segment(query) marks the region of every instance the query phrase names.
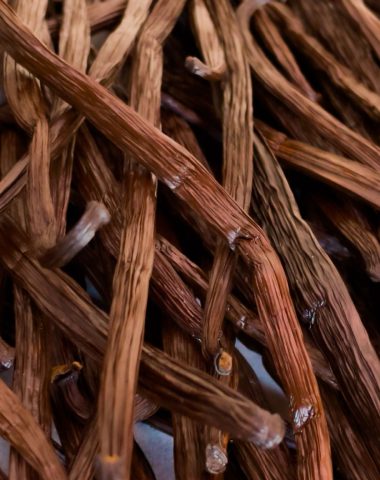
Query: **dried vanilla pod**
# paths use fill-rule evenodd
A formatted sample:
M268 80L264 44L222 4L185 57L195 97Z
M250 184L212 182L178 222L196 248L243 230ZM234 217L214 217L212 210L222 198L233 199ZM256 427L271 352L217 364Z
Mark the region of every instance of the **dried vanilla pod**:
M357 412L358 420L367 431L380 417L376 412L379 407L379 390L378 377L379 361L368 336L345 285L332 263L317 243L311 231L301 217L297 205L284 176L274 156L260 139L256 138L257 175L252 205L258 218L265 227L283 260L295 295L295 302L300 316L308 326L313 337L328 359L348 404ZM361 384L360 392L350 386L354 381ZM277 203L273 203L273 196L268 192L276 192Z
M366 271L371 280L375 282L380 282L380 244L376 236L363 213L354 203L346 200L343 202L337 199L332 199L327 195L322 196L317 194L315 199L318 206L336 229L348 240L360 254L364 262Z
M289 47L283 38L279 30L268 14L265 8L262 8L257 10L253 20L254 21L255 29L259 34L265 44L265 47L271 52L286 74L289 80L293 82L297 88L311 100L315 102L318 98L318 95L305 77Z
M380 179L379 172L375 170L348 159L305 143L292 139L257 120L257 129L262 133L269 144L271 149L279 159L292 168L299 169L307 174L334 186L358 198L367 202L376 209L380 209Z
M172 417L174 448L174 464L176 479L183 480L190 478L201 478L205 477L204 466L205 466L203 446L204 448L203 428L194 421L183 415L173 414ZM204 363L199 346L194 343L180 328L170 321L165 321L163 325L163 345L166 352L171 356L201 370L205 369ZM186 452L186 458L183 458L183 452Z
M50 337L51 333L39 311L34 307L28 294L16 285L13 285L15 327L16 331L15 346L15 362L13 380L13 389L25 407L29 409L47 437L49 438L51 418L51 408L49 404L49 393L48 389L50 362ZM13 131L3 131L0 137L0 166L2 174L6 174L16 161L16 143L19 138ZM11 448L9 460L9 479L16 479L21 477L36 476L25 460L15 449ZM26 226L25 211L24 205L25 194L13 202L10 209L14 218L18 220L24 230Z
M239 34L237 21L228 1L223 0L216 2L195 2L192 11L196 36L202 52L214 75L210 78L215 80L215 70L223 80L221 84L222 96L221 115L223 119L223 186L244 210L248 209L251 193L253 169L252 158L253 111L252 106L252 89L248 63L244 54L242 39ZM226 300L232 285L232 279L237 257L223 241L217 241L214 252L214 262L210 273L209 286L206 297L202 327L202 348L205 358L214 358L214 369L216 376L227 385L233 367L231 352L225 351L226 345L221 345L219 339L224 329L222 324L226 307ZM224 470L227 457L223 432L206 429L206 467L210 473L221 474ZM204 16L207 26L204 30L200 28L200 14ZM213 85L214 102L219 98L218 86ZM204 75L197 66L195 73L209 80L211 75ZM223 457L219 464L213 461L213 456ZM221 360L229 365L221 366ZM228 337L225 343L230 343ZM222 41L220 45L218 35Z
M97 230L105 225L110 221L110 217L109 213L103 204L94 201L88 203L85 211L79 222L75 226L68 234L53 247L45 252L39 260L44 267L52 268L61 267L67 263L83 248L92 240Z

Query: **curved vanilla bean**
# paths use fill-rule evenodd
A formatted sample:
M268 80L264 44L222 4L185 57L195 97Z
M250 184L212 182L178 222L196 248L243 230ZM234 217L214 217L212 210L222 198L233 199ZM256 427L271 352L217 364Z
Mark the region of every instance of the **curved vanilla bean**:
M191 19L199 45L206 62L204 63L196 57L187 57L185 65L191 72L210 81L220 80L226 75L226 64L224 51L220 44L215 27L208 10L205 4L204 0L191 0L190 7Z
M360 199L365 201L377 209L380 209L380 172L359 163L313 146L306 143L291 139L261 122L257 121L257 128L265 137L275 155L288 166L302 171L307 174L332 185Z
M371 280L376 282L380 282L380 244L362 212L351 202L346 201L342 202L337 198L334 202L326 196L319 195L315 197L316 203L333 225L358 251L364 262L366 271Z
M63 401L76 419L84 423L90 419L92 413L93 407L90 401L81 392L78 386L78 382L81 371L83 367L79 362L75 361L69 365L67 364L58 366L52 369L51 388L56 390Z
M255 28L265 43L266 48L272 53L286 74L287 78L305 95L312 101L317 101L318 95L309 83L303 74L296 60L289 47L282 37L280 32L275 24L271 19L265 8L259 8L254 17Z
M0 435L9 441L12 446L44 480L50 480L53 478L59 480L64 480L67 478L61 465L52 447L47 440L45 435L38 425L29 411L21 403L15 394L0 379Z
M137 385L137 380L145 320L145 314L149 282L153 261L154 225L154 190L144 188L145 173L135 168L126 172L123 208L125 217L120 246L120 251L113 281L113 296L110 315L110 327L99 395L100 469L105 474L116 461L120 478L129 478L132 457L133 439L133 399Z
M314 130L327 139L330 143L350 157L374 168L379 168L380 162L380 148L347 127L314 102L301 94L291 83L287 81L269 61L255 41L249 30L249 19L256 9L257 0L244 0L237 12L239 17L245 42L247 57L252 69L253 73L268 91L277 98L295 113Z
M92 239L97 231L110 221L110 214L104 205L98 202L92 201L87 204L85 211L78 223L72 228L68 234L53 247L45 252L40 259L41 264L45 267L52 268L62 267L75 257L79 251L85 247Z
M66 464L70 464L80 446L85 426L93 414L93 405L89 398L83 395L78 386L78 381L82 365L73 361L71 365L62 365L54 368L52 375L50 387L52 408L54 417L54 424L59 436L65 457Z
M50 186L50 154L48 146L49 136L49 129L46 111L46 101L37 79L26 73L20 65L16 64L12 58L6 56L4 60L4 88L8 102L19 125L32 134L29 150L30 162L27 175L28 176L25 209L27 224L36 242L36 249L48 248L54 244L56 233L56 223L54 207ZM16 12L36 34L39 38L43 37L44 30L43 26L47 3L46 0L37 0L31 11L28 0L19 0L16 4Z
M152 0L143 0L139 1L128 1L122 20L118 26L107 38L90 68L89 75L103 85L108 85L112 82L115 75L122 64L123 61L128 54L139 31L144 21L146 20Z
M335 267L319 245L307 224L303 221L290 188L275 158L258 137L255 142L256 148L257 177L255 181L253 208L282 258L294 293L295 303L300 316L308 326L313 337L328 359L337 379L343 395L360 423L368 429L376 425L380 426L380 364L353 302L344 283Z
M247 210L249 205L252 186L253 164L253 122L252 89L249 67L245 56L237 22L233 10L227 0L206 0L207 9L213 13L213 18L221 41L227 68L227 75L222 87L223 91L223 105L222 109L223 127L223 186L241 208ZM214 357L219 349L219 339L225 312L227 297L232 285L232 277L236 265L237 257L225 242L217 241L204 312L204 319L202 335L203 340L202 347L204 354ZM211 57L212 44L208 45L204 43L201 48ZM200 35L201 27L197 33Z
M15 284L13 289L14 299L14 312L16 327L15 337L16 343L16 358L13 379L13 389L27 409L32 412L35 419L41 427L48 439L50 435L51 419L48 388L50 363L50 355L49 342L50 333L43 321L40 312L32 309L32 304L29 295ZM0 165L2 173L6 173L16 160L16 147L19 137L12 132L3 131L0 137ZM10 452L9 465L9 480L32 476L32 469L13 447ZM24 194L21 198L16 199L10 207L9 212L14 219L18 221L21 227L25 229Z
M120 462L118 469L123 478L129 479L132 456L133 440L133 397L136 390L144 328L149 284L153 266L155 218L157 180L151 173L135 163L133 155L125 163L122 197L124 216L118 261L114 277L114 295L112 301L110 317L111 321L99 396L100 465L103 472L112 466L113 462ZM155 126L159 126L160 97L163 62L162 44L171 31L184 5L184 1L172 0L160 0L154 7L143 28L137 44L132 68L130 102L133 108ZM141 4L140 0L135 0L136 5Z
M284 272L279 260L262 231L238 206L192 155L152 126L95 82L73 69L42 46L21 23L17 17L7 5L0 3L0 41L15 58L38 76L64 98L78 108L113 142L134 155L145 166L150 169L209 224L211 228L228 242L231 248L237 248L248 265L256 265L252 272L256 303L264 326L269 348L279 375L288 394L293 396L296 408L301 407L308 400L317 414L304 427L297 437L308 478L329 479L331 475L328 433L317 384L303 343L302 334L294 310ZM317 441L321 447L317 450L313 447Z
M364 111L371 117L376 120L380 120L380 96L375 92L369 89L357 79L350 69L339 63L330 52L323 47L314 37L306 34L302 24L296 16L292 15L287 6L275 2L268 6L269 11L278 22L285 33L294 44L294 47L299 50L308 57L309 61L318 69L327 74L336 87L342 90Z
M63 11L63 19L59 37L59 55L74 67L83 72L86 71L88 55L90 50L90 32L87 15L86 0L68 0L64 2ZM54 156L51 156L52 167L50 170L50 179L56 218L56 235L55 242L60 241L64 235L66 230L66 222L67 210L69 201L72 176L74 150L76 135L74 134L69 140L60 155L53 161ZM63 100L58 97L54 97L53 99L50 117L53 121L69 107ZM51 133L48 141L52 140Z

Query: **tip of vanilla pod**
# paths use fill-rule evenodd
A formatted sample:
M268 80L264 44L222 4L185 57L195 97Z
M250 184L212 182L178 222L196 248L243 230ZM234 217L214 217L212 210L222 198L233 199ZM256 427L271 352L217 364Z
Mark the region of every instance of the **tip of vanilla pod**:
M215 360L215 368L216 372L220 375L230 375L232 371L233 361L232 357L230 354L223 350L216 355Z

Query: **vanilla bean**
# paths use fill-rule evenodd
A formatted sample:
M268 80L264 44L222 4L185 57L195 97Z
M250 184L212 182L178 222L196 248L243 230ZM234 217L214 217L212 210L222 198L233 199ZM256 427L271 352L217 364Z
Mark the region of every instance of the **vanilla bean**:
M90 31L88 22L86 4L85 0L69 0L64 3L63 21L60 32L59 45L58 49L60 56L73 66L84 72L86 71L87 63L90 47ZM71 182L75 141L76 138L75 133L69 140L66 146L53 164L54 168L51 168L51 176L52 194L56 218L56 241L58 241L64 236L66 228L66 218L69 199ZM54 97L52 107L51 118L55 119L67 109L67 104L58 97Z
M370 226L366 218L360 210L351 202L342 202L338 199L332 200L326 195L322 196L318 195L314 198L316 198L318 206L333 225L359 252L364 262L366 271L371 280L378 282L380 281L380 244Z
M21 403L15 394L0 379L0 433L17 451L34 470L45 480L50 480L53 478L59 480L64 480L67 478L61 465L52 447L47 440L45 435L36 422L31 414Z
M289 81L293 82L298 89L311 100L315 102L318 98L318 95L309 83L303 74L296 60L289 47L282 37L280 32L275 23L272 21L265 8L260 8L254 17L255 30L259 33L266 47L274 56L284 71Z
M7 55L4 62L4 87L8 102L19 125L32 134L29 150L30 164L28 170L28 175L25 211L29 230L35 235L37 242L36 248L41 249L47 248L53 245L56 233L56 222L53 201L50 186L50 156L48 144L49 132L48 120L45 112L46 104L45 98L36 78L29 75ZM43 37L43 25L47 2L43 0L38 0L30 13L29 4L26 0L19 0L16 5L16 10L19 18L23 19L38 36L39 38Z
M52 401L52 408L54 416L54 423L58 433L64 451L66 463L70 464L75 456L82 439L85 426L93 413L93 408L90 402L90 399L85 397L80 390L78 384L79 377L82 366L78 362L74 362L70 365L57 366L53 371L50 388Z
M217 2L206 1L209 11L214 13L214 18L223 48L228 73L223 85L223 185L226 190L244 210L248 209L251 194L253 169L252 157L253 153L253 136L252 85L247 60L245 56L237 22L228 1L222 0ZM237 257L224 242L218 241L214 254L214 261L211 272L208 292L206 298L202 336L203 340L202 347L205 354L214 356L218 350L218 340L223 321L227 297L230 290ZM203 44L203 49L211 57L212 50L218 50L212 45Z
M206 63L195 57L187 57L185 65L192 73L211 81L220 80L225 76L226 70L226 66L224 50L221 47L215 28L213 21L205 4L204 0L192 0L190 4L191 18L198 42L201 50L205 58Z
M51 418L48 391L48 384L50 361L50 352L48 339L50 334L39 312L32 308L30 297L18 286L14 285L14 312L16 327L16 346L15 365L13 381L13 388L25 407L29 409L47 437L49 438ZM2 132L0 139L1 144L0 153L0 165L2 173L6 172L12 167L16 160L16 143L18 138L13 132ZM10 480L22 477L29 478L36 478L36 474L17 451L12 448L10 453L9 466L9 476ZM18 220L21 226L25 229L24 198L18 198L11 207L11 212L14 218Z
M380 418L379 387L379 361L355 307L344 283L334 266L318 244L307 224L302 219L295 201L285 178L275 158L261 140L257 136L256 141L257 160L257 178L255 182L255 196L252 204L256 214L270 236L282 258L294 293L295 301L300 316L308 326L313 337L328 359L337 379L342 392L347 402L356 413L358 419L368 431ZM360 388L352 389L353 384L360 385Z
M204 466L205 462L204 457L202 433L202 427L194 421L183 415L172 414L174 449L174 463L176 479L181 480L186 480L192 478L196 478L201 480L204 476ZM172 357L201 370L206 369L203 361L200 350L189 337L184 334L174 323L169 323L167 320L163 325L163 342L164 350ZM183 452L187 452L185 458L183 458Z
M265 137L276 156L288 166L299 170L318 179L337 187L350 194L367 202L375 208L380 209L380 176L377 171L346 158L342 157L300 141L290 139L286 135L271 128L261 122L257 121L257 127Z
M83 248L92 240L97 230L109 222L110 218L109 213L103 204L94 201L87 204L85 212L79 221L64 238L59 241L55 246L48 250L39 258L42 265L48 268L52 268L61 267L66 264Z

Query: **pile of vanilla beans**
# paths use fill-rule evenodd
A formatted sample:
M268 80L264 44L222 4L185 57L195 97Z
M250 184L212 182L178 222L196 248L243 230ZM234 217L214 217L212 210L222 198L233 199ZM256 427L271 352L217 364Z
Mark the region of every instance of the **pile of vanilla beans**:
M380 213L380 2L376 0L187 0L0 0L1 105L0 110L0 359L2 370L9 370L8 383L0 379L0 435L11 444L9 461L2 465L1 480L154 480L156 476L134 437L134 423L143 421L173 437L175 479L310 480L380 480ZM287 412L276 413L252 366L236 347L237 340L262 356L265 367L283 390L288 404Z

